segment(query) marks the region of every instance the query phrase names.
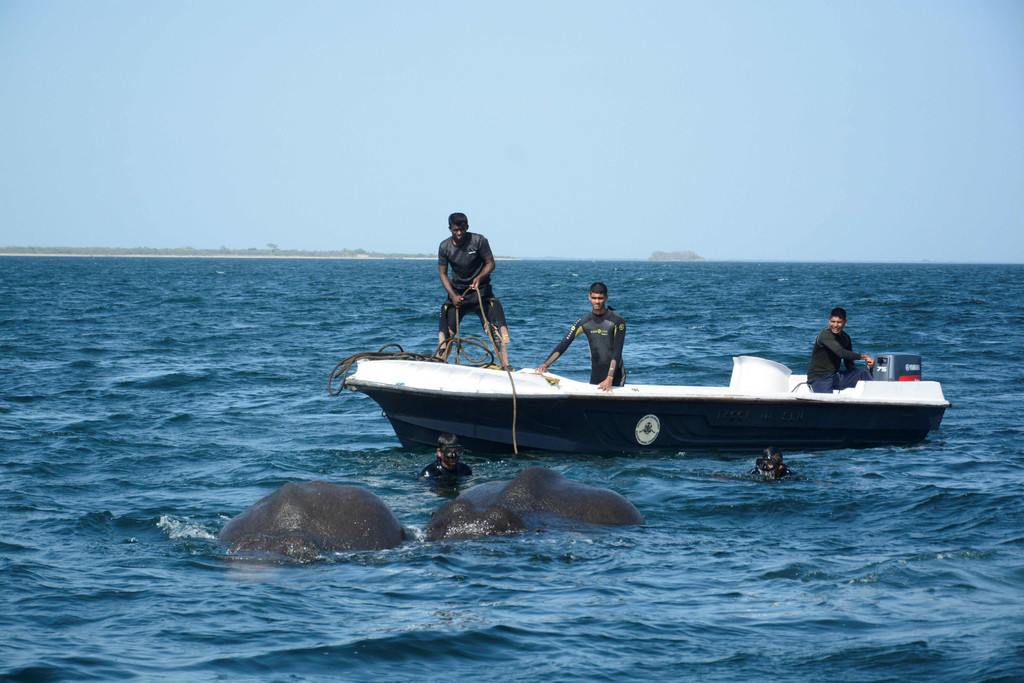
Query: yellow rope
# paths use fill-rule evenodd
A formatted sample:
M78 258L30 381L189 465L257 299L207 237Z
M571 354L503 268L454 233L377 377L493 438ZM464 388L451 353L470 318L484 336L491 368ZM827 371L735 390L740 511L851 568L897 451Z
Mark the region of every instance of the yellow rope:
M476 291L482 319L483 319L487 338L491 341L494 353L498 360L501 361L501 355L497 348L500 341L500 329L488 320L479 287ZM512 391L513 416L512 425L512 442L514 454L518 454L517 439L516 429L517 427L517 395L511 368L507 363L503 363L502 369L505 370L509 379ZM456 313L457 328L460 316Z
M483 320L487 339L491 344L492 349L486 349L490 355L493 349L492 357L501 362L501 355L497 348L500 343L500 329L488 320L479 287L476 291L481 316ZM500 368L505 370L509 379L512 390L513 417L512 424L512 442L514 454L518 454L517 437L517 394L511 368L507 363L503 363ZM456 309L456 327L454 339L458 340L456 363L458 363L458 352L462 350L461 345L460 329L461 317ZM473 289L468 287L462 294L463 298ZM439 344L439 350L445 343ZM453 340L446 340L450 345Z

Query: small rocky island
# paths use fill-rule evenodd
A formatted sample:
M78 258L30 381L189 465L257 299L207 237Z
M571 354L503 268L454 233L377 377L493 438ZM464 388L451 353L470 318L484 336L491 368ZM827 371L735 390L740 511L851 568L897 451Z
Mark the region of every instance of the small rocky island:
M704 261L704 258L691 251L676 251L670 252L654 251L648 260L651 261Z

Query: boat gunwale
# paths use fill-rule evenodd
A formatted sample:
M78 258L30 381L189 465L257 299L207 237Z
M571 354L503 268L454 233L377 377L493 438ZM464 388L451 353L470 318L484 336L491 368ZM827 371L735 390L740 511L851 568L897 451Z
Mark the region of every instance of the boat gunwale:
M948 408L952 405L948 400L932 401L851 396L841 396L837 394L803 395L788 393L754 395L733 393L681 394L676 395L631 393L617 391L612 393L593 393L571 392L546 394L528 393L515 395L517 401L562 400L587 400L625 402L670 402L760 403L827 405L898 406L907 407ZM503 393L438 389L361 380L353 381L351 377L345 384L350 390L368 394L368 389L435 397L463 398L477 400L512 401L512 392ZM729 388L708 387L705 389L726 392ZM672 386L668 385L634 385L633 389L648 386Z
M859 389L847 389L842 392L826 393L797 392L795 387L785 392L774 391L759 393L745 392L729 386L709 386L635 384L613 388L611 392L602 392L593 385L550 373L540 375L525 368L511 373L495 368L430 363L424 364L432 370L431 384L387 381L359 377L364 365L418 364L423 362L401 359L374 359L360 361L355 373L346 378L345 386L352 390L363 391L365 387L435 397L470 398L478 400L519 400L523 401L575 399L624 402L648 401L663 402L692 402L699 401L736 403L745 402L762 404L770 402L784 404L892 406L932 408L949 408L952 404L942 395L940 382L930 381L926 383L937 385L940 398L902 397L890 395L880 396L866 396L848 393ZM493 382L500 375L511 379L504 385L482 391L478 385L470 389L449 389L439 386L438 374L448 375L456 384L466 377L481 372L494 374L486 377ZM515 380L524 380L528 385L518 384Z

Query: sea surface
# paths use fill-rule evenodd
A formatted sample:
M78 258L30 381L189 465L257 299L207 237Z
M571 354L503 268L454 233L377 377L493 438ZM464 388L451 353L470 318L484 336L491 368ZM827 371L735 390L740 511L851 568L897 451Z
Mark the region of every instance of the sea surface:
M588 311L587 288L596 279L608 283L612 306L628 320L625 357L631 383L727 385L734 355L761 355L804 373L812 342L834 305L846 306L855 350L920 352L925 379L940 381L951 404L940 429L918 445L784 454L797 479L769 483L746 475L757 455L693 451L620 456L534 452L506 455L466 453L474 473L462 487L511 478L530 465L545 465L578 482L609 487L630 499L648 520L646 526L559 530L460 542L425 542L422 533L430 514L458 492L432 489L414 478L433 454L401 447L377 405L361 393L327 394L327 374L344 357L395 341L408 351L433 352L442 293L433 261L0 257L0 679L15 681L423 680L1024 681L1024 265L500 261L493 280L509 319L514 367L538 366L577 317ZM226 521L288 481L320 480L364 486L383 498L407 527L411 541L394 550L341 554L310 564L250 563L229 559L215 537ZM585 381L589 366L586 345L578 340L552 370Z

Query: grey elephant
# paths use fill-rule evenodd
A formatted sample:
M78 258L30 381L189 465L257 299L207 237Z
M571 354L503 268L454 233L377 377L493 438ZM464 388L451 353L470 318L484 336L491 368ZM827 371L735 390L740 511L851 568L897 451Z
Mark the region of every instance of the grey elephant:
M645 523L644 518L632 503L616 492L568 480L553 470L541 467L530 467L513 479L479 485L465 491L457 499L442 506L430 517L425 534L427 541L463 539L517 532L541 526L557 526L573 522L598 525L636 525Z
M331 552L363 550L378 550L396 547L408 539L405 530L391 509L376 494L357 486L339 485L322 481L287 483L276 491L266 496L227 523L217 537L229 546L228 553L249 556L277 555L303 561L315 560Z

